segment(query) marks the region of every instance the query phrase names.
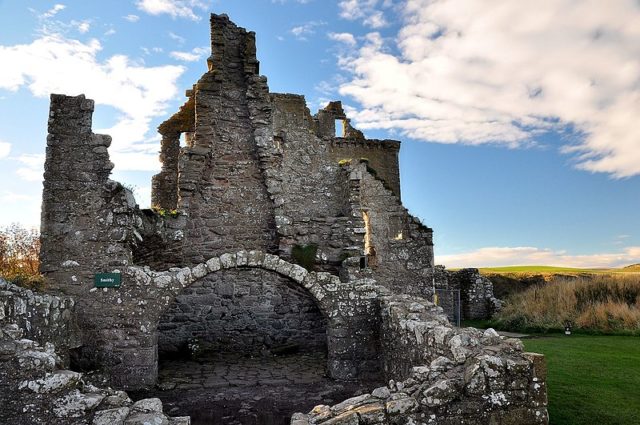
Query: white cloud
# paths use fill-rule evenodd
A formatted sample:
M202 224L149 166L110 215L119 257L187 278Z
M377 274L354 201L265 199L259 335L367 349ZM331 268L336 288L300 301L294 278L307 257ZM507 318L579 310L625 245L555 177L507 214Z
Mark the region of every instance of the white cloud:
M539 265L584 268L608 268L619 267L640 262L640 247L628 247L618 252L584 255L573 255L563 251L556 251L532 247L486 247L468 253L436 256L436 262L451 268L466 267L493 267L523 265Z
M53 17L59 12L65 9L66 7L65 5L61 4L55 4L51 9L44 13L39 16L39 18L44 19L49 19Z
M341 0L338 5L340 9L339 17L349 20L361 20L364 25L376 29L388 26L388 22L385 18L383 12L377 8L382 7L387 8L391 6L391 2L384 1L379 5L379 0Z
M9 154L11 150L11 144L9 143L0 141L0 159L6 158Z
M138 15L132 14L130 14L123 17L123 19L133 23L138 22L140 18Z
M185 38L178 35L172 32L169 32L168 34L170 38L176 41L180 44L183 44L186 40Z
M113 158L135 156L135 162L127 160L126 164L119 164L114 160L118 169L148 170L158 168L157 143L153 152L146 142L151 119L166 114L165 109L169 101L175 98L178 92L176 81L184 71L183 66L170 66L146 67L134 64L125 55L114 55L103 61L97 58L102 45L96 40L84 43L59 36L46 35L37 39L30 44L9 46L0 46L0 63L6 64L0 70L0 88L14 91L26 86L36 97L48 97L50 93L62 93L70 95L84 94L99 104L112 106L122 114L113 128L94 131L113 135L113 142L110 151ZM36 173L28 168L19 172L22 178L35 179ZM37 170L37 180L41 179L41 170Z
M208 6L206 2L199 0L138 0L136 4L139 10L143 11L152 15L168 14L173 18L185 18L197 21L202 18L193 11L196 9L206 10Z
M188 62L193 62L201 59L204 55L208 53L208 48L200 47L196 47L189 52L185 52L175 51L170 52L169 55L175 59Z
M10 204L28 201L33 201L34 199L33 197L25 194L18 193L7 191L3 191L0 195L0 201L3 203L10 203Z
M329 38L329 39L339 42L344 43L349 46L355 46L356 44L356 40L353 34L345 32L341 33L337 33L331 32L327 34Z
M38 182L43 180L45 158L45 154L24 154L14 158L23 165L16 170L16 174L22 179L28 181Z
M343 57L339 64L352 73L351 81L341 86L340 93L354 97L364 107L353 117L362 129L398 129L403 135L425 141L474 144L495 143L511 147L526 146L542 133L552 130L565 131L568 125L583 135L562 149L575 157L577 167L594 172L603 172L619 178L640 174L640 127L636 122L640 112L640 7L636 0L621 0L614 2L559 0L551 2L515 2L508 0L406 0L403 4L403 24L393 47L377 33L369 34L365 44L353 57ZM375 7L376 1L347 0L340 3L343 17L362 18L363 13L356 8L360 5Z
M90 22L87 20L85 20L80 22L74 21L72 21L72 24L75 25L78 31L79 32L83 34L88 32L90 29Z
M293 27L290 31L298 40L305 41L307 40L307 36L315 34L317 27L326 25L327 23L323 21L311 21L301 25Z

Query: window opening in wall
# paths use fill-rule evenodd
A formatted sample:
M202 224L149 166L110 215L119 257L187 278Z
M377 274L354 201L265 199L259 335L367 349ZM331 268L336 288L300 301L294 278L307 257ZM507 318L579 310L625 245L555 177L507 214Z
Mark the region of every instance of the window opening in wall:
M343 119L335 119L335 137L345 137L346 129L345 120Z
M370 218L368 210L362 212L363 219L365 226L364 249L366 258L365 267L375 267L377 264L377 257L375 247L373 246L372 235L372 231Z
M184 132L180 134L180 147L186 147L187 145L187 140L186 132L185 134Z

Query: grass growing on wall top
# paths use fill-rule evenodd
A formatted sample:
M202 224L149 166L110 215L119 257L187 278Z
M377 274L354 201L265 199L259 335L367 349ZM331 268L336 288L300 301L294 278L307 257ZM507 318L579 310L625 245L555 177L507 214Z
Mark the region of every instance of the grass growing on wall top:
M316 261L316 257L318 246L313 244L303 246L301 245L296 245L292 247L291 255L292 255L293 262L303 267L309 271L313 271L315 267Z
M554 337L535 338L523 340L526 350L545 354L548 368L547 380L549 403L550 425L640 425L640 337L571 335L571 336L558 335Z

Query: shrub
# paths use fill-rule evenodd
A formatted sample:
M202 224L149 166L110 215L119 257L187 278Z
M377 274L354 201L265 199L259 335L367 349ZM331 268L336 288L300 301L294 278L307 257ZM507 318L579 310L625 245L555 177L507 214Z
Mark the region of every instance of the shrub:
M174 218L179 216L180 212L176 209L168 210L161 208L157 206L152 206L151 209L161 217L164 218L168 216Z
M553 330L561 330L568 321L577 329L606 333L624 331L640 334L640 275L591 275L575 278L555 277L548 283L531 287L506 299L506 304L502 311L495 317L495 321L503 328L524 331L528 329Z
M3 229L0 229L0 277L6 280L21 286L33 288L39 288L44 284L44 280L39 271L40 236L37 229L26 229L18 224L13 224Z
M292 256L293 262L303 267L309 271L313 271L316 261L316 257L318 246L314 244L304 246L298 245L293 246L291 254Z

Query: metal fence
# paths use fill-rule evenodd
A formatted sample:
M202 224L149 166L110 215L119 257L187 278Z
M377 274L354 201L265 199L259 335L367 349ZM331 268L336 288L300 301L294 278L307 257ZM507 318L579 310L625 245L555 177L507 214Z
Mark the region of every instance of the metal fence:
M460 325L461 315L461 311L460 290L435 289L436 292L434 301L438 306L442 307L450 322L459 328Z

